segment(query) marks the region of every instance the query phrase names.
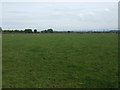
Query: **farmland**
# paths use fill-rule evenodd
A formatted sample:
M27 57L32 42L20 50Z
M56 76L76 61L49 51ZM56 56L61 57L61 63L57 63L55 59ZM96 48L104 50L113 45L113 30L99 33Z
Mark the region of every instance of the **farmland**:
M111 34L75 34L69 33L71 34L65 33L67 34L3 34L2 37L2 52L3 78L2 85L3 83L3 88L114 88L118 87L118 36L119 35L110 33Z

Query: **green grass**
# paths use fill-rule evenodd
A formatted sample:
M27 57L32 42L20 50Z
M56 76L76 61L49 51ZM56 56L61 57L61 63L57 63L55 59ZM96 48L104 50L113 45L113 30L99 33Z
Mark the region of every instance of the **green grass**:
M3 61L3 88L117 88L118 86L118 38L117 34L41 34L37 35L31 34L3 34L3 43L2 41L3 47L3 51L2 49L3 55L2 57Z

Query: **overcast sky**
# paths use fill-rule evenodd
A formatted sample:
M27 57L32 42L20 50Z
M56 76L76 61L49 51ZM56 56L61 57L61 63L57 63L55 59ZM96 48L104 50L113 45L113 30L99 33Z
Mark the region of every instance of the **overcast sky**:
M81 30L86 29L84 30L95 29L113 29L118 27L118 3L116 2L106 2L108 3L102 2L89 2L91 3L85 2L65 2L67 3L63 2L5 2L1 4L3 5L2 9L2 20L3 18L2 25L3 29L23 29L28 28L42 30L50 28L52 28L55 30Z

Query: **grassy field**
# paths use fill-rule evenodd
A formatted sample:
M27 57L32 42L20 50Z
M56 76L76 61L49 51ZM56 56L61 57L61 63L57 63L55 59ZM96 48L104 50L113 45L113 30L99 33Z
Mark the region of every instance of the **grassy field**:
M118 87L118 38L117 34L37 34L3 34L3 43L2 41L3 49L2 54L3 54L2 58L3 68L3 88L57 88L114 88Z

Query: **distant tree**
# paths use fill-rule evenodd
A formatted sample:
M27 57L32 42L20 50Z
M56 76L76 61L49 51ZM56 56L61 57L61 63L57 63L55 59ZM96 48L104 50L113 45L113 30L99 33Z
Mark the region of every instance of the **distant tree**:
M11 31L17 33L20 31L18 30L13 30L15 31Z
M46 33L47 33L47 30L43 31Z
M41 33L44 33L44 31L41 31Z
M47 32L49 33L53 33L53 29L48 29Z
M2 31L2 27L0 27L0 34Z
M49 29L41 31L41 33L53 33L53 29Z
M24 31L22 30L20 30L20 33L24 33Z
M25 29L24 32L27 33L32 33L32 29Z
M34 29L34 33L37 33L37 29Z
M70 33L70 31L67 32Z

